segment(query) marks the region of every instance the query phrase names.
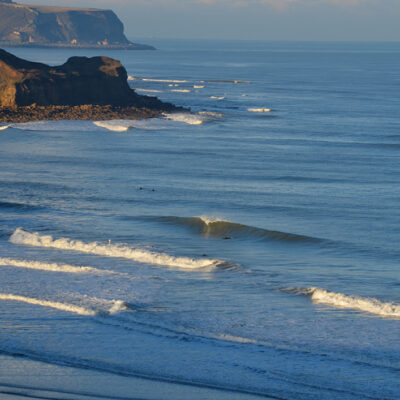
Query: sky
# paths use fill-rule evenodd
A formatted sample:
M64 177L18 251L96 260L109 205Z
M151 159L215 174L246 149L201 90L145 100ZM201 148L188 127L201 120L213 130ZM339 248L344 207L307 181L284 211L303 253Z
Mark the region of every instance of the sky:
M129 39L142 38L184 38L215 39L329 41L400 41L400 0L107 0L15 0L20 3L88 7L113 9L125 25L125 33Z

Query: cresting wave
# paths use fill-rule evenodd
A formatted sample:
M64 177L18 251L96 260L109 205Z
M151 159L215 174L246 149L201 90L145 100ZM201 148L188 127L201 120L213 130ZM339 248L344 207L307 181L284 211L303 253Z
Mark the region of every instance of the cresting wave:
M275 240L293 242L302 242L321 241L318 239L306 236L270 230L227 221L216 218L202 216L194 217L185 217L167 216L165 217L156 217L156 219L165 222L186 226L194 230L198 233L204 236L226 238L226 237L233 238L237 237L246 239L247 238L252 238L266 240Z
M4 125L6 126L0 126L0 131L5 130L9 128L9 125Z
M389 302L382 302L374 298L369 298L352 295L347 295L330 291L316 287L311 287L307 288L291 288L283 289L285 292L310 296L312 301L319 304L323 304L338 308L350 309L362 311L384 317L396 318L396 319L400 318L400 304Z
M9 241L14 244L68 250L108 257L116 257L130 259L140 263L145 263L185 269L212 269L220 267L226 267L227 263L223 261L215 259L195 259L187 257L176 257L163 253L158 253L149 251L142 249L137 249L122 245L108 244L103 244L95 242L87 243L80 241L67 238L54 239L49 235L41 235L38 233L32 233L25 231L21 228L17 228L11 236Z
M18 260L7 258L0 258L0 265L21 268L49 271L56 272L73 273L77 274L84 273L91 273L102 274L113 273L113 271L103 270L91 267L83 266L74 266L66 264L49 263L45 263L37 261L23 260Z
M163 114L166 119L178 122L183 122L192 125L199 125L203 123L206 119L206 118L200 116L195 114L185 113L174 113L170 114Z
M140 79L143 81L153 82L168 83L185 83L188 81L186 80L177 80L161 79L143 78Z
M248 111L251 112L255 112L264 113L271 112L271 109L269 108L248 108Z
M15 301L20 302L52 308L77 314L84 316L110 315L127 310L130 308L128 304L119 300L105 300L93 299L95 303L100 303L100 307L98 309L94 309L73 304L47 300L6 293L0 293L0 300L7 301Z
M130 125L120 125L111 121L103 122L105 121L94 121L93 124L99 127L104 128L111 131L120 132L124 132L132 128Z

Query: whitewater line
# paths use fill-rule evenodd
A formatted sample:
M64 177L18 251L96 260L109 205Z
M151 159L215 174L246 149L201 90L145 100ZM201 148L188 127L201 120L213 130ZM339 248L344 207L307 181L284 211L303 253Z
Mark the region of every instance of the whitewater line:
M81 241L67 238L53 239L52 235L40 235L38 232L32 233L25 231L21 228L17 228L11 236L9 241L14 244L48 248L54 248L64 250L69 250L102 256L124 258L133 260L137 262L187 269L195 269L214 268L222 264L226 264L223 261L215 259L195 259L187 257L176 257L163 253L157 253L142 249L137 249L122 245L108 244L102 244L95 242L85 243Z
M33 298L17 295L2 293L0 293L0 300L12 301L16 301L21 302L52 308L60 310L74 313L85 316L95 316L97 313L93 310L82 307L64 303L48 301L49 300L44 300Z
M286 292L305 295L311 297L311 299L314 303L323 304L338 308L351 309L357 310L385 317L400 318L400 305L392 302L382 302L377 299L358 296L356 295L347 295L340 293L333 292L317 287L311 287L307 288L292 288L284 289Z
M45 263L37 261L22 260L18 260L7 258L0 257L0 265L7 266L30 269L38 270L42 270L55 272L76 273L88 273L107 274L111 274L115 272L106 270L101 270L96 268L84 266L74 266L66 264L49 263Z

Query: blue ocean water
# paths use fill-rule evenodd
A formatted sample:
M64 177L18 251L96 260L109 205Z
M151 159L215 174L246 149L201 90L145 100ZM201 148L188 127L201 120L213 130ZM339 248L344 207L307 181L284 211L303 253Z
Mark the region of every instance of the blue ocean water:
M144 121L67 121L12 124L0 131L0 352L52 363L161 380L165 380L284 399L399 399L400 393L400 272L399 268L400 86L400 47L399 43L311 43L153 40L159 51L139 52L107 51L107 55L121 60L128 70L130 85L142 94L156 95L163 100L191 108L195 114L182 114ZM14 54L36 61L59 65L72 55L98 55L94 50L11 49Z

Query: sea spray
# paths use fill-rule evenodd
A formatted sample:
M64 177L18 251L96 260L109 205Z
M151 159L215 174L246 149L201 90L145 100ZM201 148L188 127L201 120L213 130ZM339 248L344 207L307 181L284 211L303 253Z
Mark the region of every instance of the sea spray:
M96 242L85 243L81 241L64 238L55 239L50 235L41 235L38 233L32 233L25 231L21 228L17 228L9 239L12 244L25 245L48 248L54 248L62 250L68 250L108 257L116 257L130 259L140 263L145 263L187 269L202 269L206 268L210 269L227 264L223 261L214 259L197 259L186 257L176 257L163 253L157 253L142 249L129 247L124 245L112 244L104 244Z

